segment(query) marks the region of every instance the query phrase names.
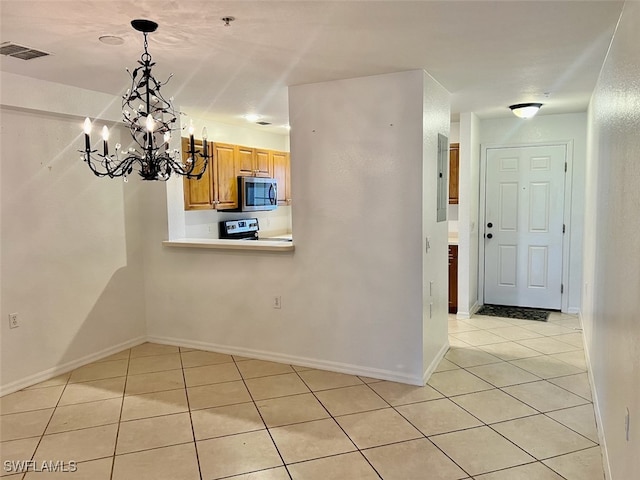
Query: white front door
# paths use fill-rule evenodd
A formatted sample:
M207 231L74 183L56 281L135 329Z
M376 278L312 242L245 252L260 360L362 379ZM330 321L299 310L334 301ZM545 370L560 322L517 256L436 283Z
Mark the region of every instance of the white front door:
M487 150L486 186L484 238L485 256L484 304L492 304L557 309L561 309L562 291L563 218L566 159L566 145L501 148L491 148Z

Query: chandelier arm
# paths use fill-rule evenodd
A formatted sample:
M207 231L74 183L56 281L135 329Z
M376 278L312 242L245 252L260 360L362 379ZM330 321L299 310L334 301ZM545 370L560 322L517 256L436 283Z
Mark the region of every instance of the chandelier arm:
M165 153L155 156L154 163L145 162L149 156L141 157L130 154L121 160L117 154L105 156L94 150L82 151L84 160L95 175L99 177L125 177L133 172L134 164L140 164L140 176L146 180L165 180L169 178L172 172L194 179L200 179L208 167L208 157L199 152L187 151L194 157L199 156L204 160L196 171L196 162L192 160L187 165Z

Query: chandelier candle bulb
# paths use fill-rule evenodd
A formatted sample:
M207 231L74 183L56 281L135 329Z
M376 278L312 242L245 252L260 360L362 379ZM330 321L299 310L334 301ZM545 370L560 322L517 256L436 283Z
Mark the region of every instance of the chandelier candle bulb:
M208 136L206 127L204 127L202 131L203 145L203 149L206 153L207 149L207 138Z
M108 156L108 145L109 131L106 125L104 125L102 130L103 148L104 152L104 156Z
M85 136L85 149L88 153L91 150L90 145L90 141L91 123L90 119L87 117L84 122L83 128Z
M194 130L193 122L191 119L190 124L189 130L190 140L190 150L192 154L192 157L195 152Z
M152 132L154 131L155 123L153 118L151 114L149 114L146 119L146 128L148 132Z

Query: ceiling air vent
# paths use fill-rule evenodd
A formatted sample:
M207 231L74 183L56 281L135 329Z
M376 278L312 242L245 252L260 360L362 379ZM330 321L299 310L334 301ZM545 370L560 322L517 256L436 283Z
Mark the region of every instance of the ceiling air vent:
M9 42L0 45L0 54L5 55L24 60L28 60L40 57L49 55L49 53Z
M263 121L259 121L257 122L256 123L256 124L264 126L268 125L272 125L270 124L272 123Z

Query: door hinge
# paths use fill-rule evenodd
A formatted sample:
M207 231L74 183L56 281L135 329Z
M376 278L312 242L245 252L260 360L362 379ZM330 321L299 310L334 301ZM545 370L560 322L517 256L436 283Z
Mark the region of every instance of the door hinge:
M565 293L564 292L564 286L565 285L561 284L561 294Z
M567 162L565 162L564 167L564 171L567 172Z
M567 225L563 224L562 233L564 234L566 231L566 226Z

